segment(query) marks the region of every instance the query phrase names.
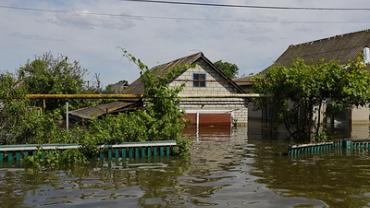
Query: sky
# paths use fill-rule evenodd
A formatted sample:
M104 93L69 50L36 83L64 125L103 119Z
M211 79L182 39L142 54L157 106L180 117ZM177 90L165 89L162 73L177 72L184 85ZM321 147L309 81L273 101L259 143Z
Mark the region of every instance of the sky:
M0 73L6 71L13 72L25 63L46 52L50 52L55 55L66 55L72 60L78 60L83 68L89 70L86 79L93 80L94 74L98 72L103 85L123 80L134 81L139 75L139 70L122 55L121 48L125 49L140 59L149 66L153 66L195 53L202 52L212 61L222 60L237 64L240 70L240 76L261 71L270 65L292 44L297 44L340 34L370 29L370 11L313 11L279 10L207 7L179 5L169 5L111 0L1 0L0 6L26 7L53 10L62 10L67 12L38 12L0 8ZM370 0L215 0L182 0L197 2L269 6L310 7L339 7L343 8L360 7L370 8ZM115 14L112 16L92 15L88 13L96 13ZM175 17L181 19L158 19L158 17Z

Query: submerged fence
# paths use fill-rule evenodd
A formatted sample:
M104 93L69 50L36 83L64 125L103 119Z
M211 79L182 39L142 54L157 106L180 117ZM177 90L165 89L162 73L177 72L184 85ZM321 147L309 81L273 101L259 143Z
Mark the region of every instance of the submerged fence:
M357 141L346 139L342 140L341 140L329 142L315 143L305 144L295 145L289 146L288 153L288 155L294 157L307 155L320 154L327 153L336 150L354 150L363 151L361 150L369 151L370 149L370 142L369 140L365 141Z
M134 158L136 159L140 158L163 157L169 157L173 151L173 147L176 146L176 141L172 140L167 141L159 141L137 142L129 142L120 144L110 145L100 145L96 148L100 149L99 160L118 158ZM70 149L78 149L82 147L81 145L73 144L26 144L22 145L0 145L0 165L2 165L4 161L7 161L10 166L15 162L18 163L22 161L24 157L34 154L39 151L42 153L40 157L44 157L46 152L51 151L64 151Z

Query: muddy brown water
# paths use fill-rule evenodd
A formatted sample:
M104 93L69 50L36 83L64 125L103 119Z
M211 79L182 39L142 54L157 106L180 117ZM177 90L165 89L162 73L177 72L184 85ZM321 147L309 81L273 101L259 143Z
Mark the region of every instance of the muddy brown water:
M233 131L211 130L218 127L210 127L201 136L199 143L194 143L190 160L174 159L160 159L148 161L143 160L115 161L71 168L66 170L45 170L38 171L30 169L16 168L0 169L0 207L183 207L370 207L370 160L368 152L332 152L325 154L299 158L291 158L284 154L290 141L273 134L250 128L239 128ZM362 125L358 128L368 136L368 127ZM351 130L354 135L359 133L353 126Z

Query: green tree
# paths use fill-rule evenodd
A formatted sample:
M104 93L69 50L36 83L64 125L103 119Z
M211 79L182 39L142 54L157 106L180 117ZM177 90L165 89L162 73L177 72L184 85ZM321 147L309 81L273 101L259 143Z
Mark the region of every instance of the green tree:
M310 138L311 133L315 126L315 132L314 136L319 136L320 132L320 122L321 108L324 103L331 109L340 110L353 105L357 106L362 105L366 105L370 100L370 75L361 59L354 60L344 66L335 61L325 62L323 61L317 64L308 65L301 59L296 59L289 67L281 66L273 66L267 73L263 75L256 76L254 85L256 92L265 94L271 96L270 98L261 100L258 103L260 107L268 106L272 106L276 121L283 121L291 135L300 138ZM314 122L313 117L315 110L318 116ZM327 113L333 113L334 111L328 111Z
M30 104L29 100L25 99L26 90L20 81L16 80L12 74L0 74L0 127L0 144L29 143L45 143L51 140L57 128L57 126L55 122L58 118L61 119L58 112L42 113L41 109L33 106Z
M23 66L19 68L18 73L18 80L22 82L22 84L25 88L27 93L46 94L68 94L79 93L84 90L84 82L83 77L86 71L86 70L81 67L78 61L74 61L70 62L68 58L64 56L54 57L49 53L45 53L43 56L37 57L32 61L27 63ZM52 110L60 107L64 105L64 101L58 100L54 100L52 101L48 101L47 108L48 110ZM41 103L36 103L40 106L41 106Z
M185 126L185 123L183 119L183 113L179 108L180 100L177 94L183 89L184 85L176 87L169 87L168 84L184 70L190 67L189 65L184 65L173 68L171 71L164 76L155 76L141 60L136 58L123 49L124 55L140 68L141 80L144 84L144 103L145 107L141 116L146 119L146 123L149 140L161 140L176 139L181 137L182 130Z
M239 68L238 67L236 64L234 64L224 61L220 60L214 63L214 65L224 73L228 78L233 79L238 75Z

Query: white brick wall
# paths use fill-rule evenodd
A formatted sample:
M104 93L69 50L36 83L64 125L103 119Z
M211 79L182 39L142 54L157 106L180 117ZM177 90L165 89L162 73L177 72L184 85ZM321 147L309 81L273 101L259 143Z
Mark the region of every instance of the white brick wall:
M185 84L183 91L179 93L179 97L189 95L197 96L218 95L231 95L237 93L236 89L215 71L206 63L200 60L196 64L194 67L189 69L170 83L170 87L179 86L182 84ZM181 102L180 107L185 110L223 110L231 112L232 119L237 122L237 125L246 125L248 118L248 112L247 103L245 99L239 98L204 98L200 99L190 98L184 99L183 98ZM202 73L206 74L206 87L193 87L193 73Z

